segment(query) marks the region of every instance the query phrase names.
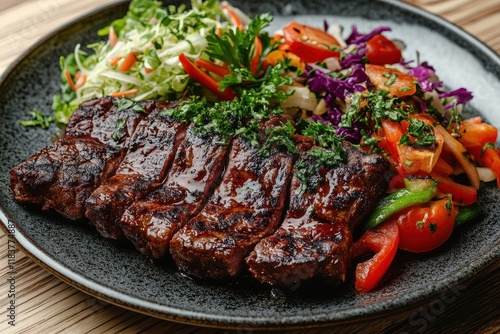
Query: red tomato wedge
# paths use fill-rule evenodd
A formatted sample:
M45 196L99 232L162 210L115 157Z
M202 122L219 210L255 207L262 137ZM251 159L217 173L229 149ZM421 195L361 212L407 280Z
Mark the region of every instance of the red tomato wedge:
M460 136L458 140L467 148L475 146L480 146L481 148L488 143L495 143L497 139L498 135L498 129L492 125L482 122L480 117L475 117L471 119L466 119L460 122L457 132Z
M382 127L386 141L386 146L394 161L401 164L405 173L416 173L420 171L431 172L437 163L444 144L444 140L440 133L434 132L437 145L428 148L426 147L415 147L399 143L401 138L408 130L409 122L404 120L400 123L384 119L382 122ZM422 117L422 121L428 124L433 124L428 120Z
M290 22L283 30L285 42L291 52L307 63L321 62L327 58L334 57L338 58L340 53L331 49L339 45L338 41L332 36L326 32L306 25L302 25L295 22Z
M397 219L400 235L399 244L399 248L405 250L416 253L425 252L435 249L447 240L452 233L457 212L451 200L451 193L448 196L421 206L411 207L397 214L399 219Z
M355 289L359 292L368 292L374 288L380 281L392 262L396 254L399 243L399 230L396 221L392 220L388 220L374 229L366 231L354 244L353 249L354 258L369 253L370 251L376 253L373 257L366 261L358 264L355 271Z
M385 66L370 64L365 64L365 71L370 80L378 90L384 90L388 91L390 96L403 97L415 94L416 90L416 78L410 75L401 72L397 70L384 67Z
M394 43L382 35L378 34L371 38L367 43L367 52L366 56L369 62L369 63L377 65L393 64L398 62L402 60L402 56L401 52Z

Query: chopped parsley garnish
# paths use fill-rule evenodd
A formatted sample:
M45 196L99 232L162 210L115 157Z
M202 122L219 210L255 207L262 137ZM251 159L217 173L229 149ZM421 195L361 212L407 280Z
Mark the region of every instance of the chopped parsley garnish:
M134 101L129 99L123 98L122 99L116 100L113 101L113 104L117 107L117 111L121 111L129 109L131 109L138 112L145 113L144 109L141 105Z
M436 223L432 222L430 223L429 223L428 227L431 233L432 234L436 232L438 227Z
M436 140L433 127L419 119L410 116L410 114L415 113L414 107L408 104L396 97L388 97L389 91L381 90L379 91L371 91L367 94L357 93L353 94L351 108L342 116L342 120L339 126L344 127L351 127L354 122L363 122L369 129L372 122L375 129L381 128L383 118L389 120L399 123L404 120L409 122L408 131L400 138L400 144L428 147L436 144ZM366 105L360 109L359 105ZM373 143L368 144L373 147Z
M449 215L450 217L451 213L453 207L453 203L450 199L448 202L446 202L445 206L448 217Z
M125 119L119 119L117 120L116 129L112 135L112 139L115 141L119 141L125 134L125 131L124 127L126 123Z
M429 146L433 145L436 141L434 130L432 126L418 119L410 118L410 124L408 128L408 132L402 136L399 142L401 144L407 145L424 146ZM413 142L410 140L410 135L416 139Z
M35 108L34 110L29 113L32 118L31 120L22 120L21 119L20 124L25 127L34 127L38 126L42 128L43 129L47 129L54 120L54 118L52 117L43 115L39 110Z
M495 145L492 143L486 143L481 150L480 156L481 158L483 157L486 150L491 148L495 149Z
M335 130L330 124L326 125L322 122L314 122L302 131L303 135L313 138L319 147L312 148L307 154L307 157L296 164L296 175L302 182L301 192L308 188L313 189L317 187L323 180L319 177L312 177L317 176L318 172L321 167L333 168L344 162L347 157L347 151L343 144L345 139L335 134ZM309 162L307 164L305 160Z
M283 149L292 154L297 154L298 152L292 137L295 132L295 128L291 121L287 122L282 124L282 125L267 129L266 132L267 137L265 143L259 151L259 155L260 154L267 157L271 155L271 149L274 147Z
M398 74L396 73L392 73L388 79L384 84L384 86L391 86L396 80L398 76Z

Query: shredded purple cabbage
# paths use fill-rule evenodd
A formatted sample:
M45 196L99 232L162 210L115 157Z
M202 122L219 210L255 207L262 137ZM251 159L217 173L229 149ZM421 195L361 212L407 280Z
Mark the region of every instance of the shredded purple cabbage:
M333 95L343 100L345 100L346 95L351 94L357 91L361 93L366 87L359 85L367 81L368 79L362 66L354 66L349 76L344 80L334 78L326 72L322 70L314 68L308 65L306 68L306 72L309 78L308 85L313 92L320 93L325 92L329 95Z
M473 97L473 95L471 92L464 88L460 88L449 92L441 93L439 94L439 98L454 97L455 97L455 100L449 103L444 106L444 109L447 110L452 108L458 104L462 104L463 105L470 101Z
M365 125L361 123L354 123L352 127L350 128L339 127L338 125L340 122L343 114L338 108L334 107L329 109L322 115L313 115L312 119L315 121L320 121L326 124L331 124L336 131L337 135L341 136L350 142L354 144L359 144L362 138L361 131L362 129L366 129Z
M357 28L354 24L352 27L352 31L350 35L346 40L347 44L357 44L364 43L368 41L373 37L383 32L389 31L393 31L390 27L386 26L381 26L376 28L370 32L366 34L362 34L358 32Z
M425 62L420 65L416 67L409 70L408 73L412 76L417 77L419 86L421 87L422 91L426 92L430 92L437 88L442 87L443 83L441 81L437 82L433 82L430 80L435 74L435 69L426 62Z
M363 63L363 58L366 54L366 48L360 48L357 53L350 53L346 54L344 58L340 60L340 65L341 63L342 68L346 69L355 65L362 65Z

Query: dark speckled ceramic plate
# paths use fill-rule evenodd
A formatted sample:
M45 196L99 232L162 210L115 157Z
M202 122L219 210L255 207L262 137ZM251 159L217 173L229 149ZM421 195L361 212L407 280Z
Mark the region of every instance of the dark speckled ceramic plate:
M277 328L335 324L365 319L406 308L452 291L457 286L471 279L498 260L500 253L500 193L494 185L486 185L480 190L479 201L487 210L487 217L455 232L451 239L437 251L421 255L401 253L380 288L368 294L355 294L351 280L340 290L320 294L287 292L264 287L245 279L228 284L219 284L193 281L182 276L172 268L171 264L153 265L130 247L116 244L102 238L88 224L68 221L54 214L43 214L37 209L22 207L13 200L9 187L8 173L10 169L50 142L58 130L54 126L49 131L22 128L18 121L34 108L49 111L53 94L57 92L59 79L58 58L70 52L76 43L86 44L94 40L98 29L126 12L126 4L121 3L80 19L48 36L12 65L2 79L0 86L0 199L3 227L9 219L16 227L15 234L20 246L39 264L69 283L90 294L119 305L144 313L181 322L224 327ZM468 110L473 114L479 113L496 126L500 126L500 63L498 55L456 27L424 12L398 2L362 0L271 1L259 0L246 3L240 6L249 13L269 11L277 15L273 29L292 19L321 26L323 19L348 27L355 23L362 32L380 25L393 26L391 37L407 41L406 59L414 59L418 49L421 58L430 62L450 89L465 87L474 92L475 97Z

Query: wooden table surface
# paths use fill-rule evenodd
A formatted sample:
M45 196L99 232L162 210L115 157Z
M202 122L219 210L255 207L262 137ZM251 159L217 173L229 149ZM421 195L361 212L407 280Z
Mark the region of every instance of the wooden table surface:
M17 293L16 298L17 310L16 327L8 325L7 299L8 287L6 283L7 263L7 237L0 229L0 333L214 333L229 333L233 331L218 329L211 329L175 323L150 317L109 304L88 295L63 282L38 266L19 249L16 254L17 282ZM295 331L299 333L376 333L380 332L419 333L492 333L500 331L500 314L498 301L500 297L499 270L497 266L476 280L461 287L453 300L449 299L444 308L436 308L432 302L394 315L364 323L332 328ZM114 2L113 0L0 0L0 74L27 48L53 29L75 18L100 6ZM461 27L500 53L500 0L405 0L410 3L437 14ZM252 333L252 331L241 330L236 333Z

